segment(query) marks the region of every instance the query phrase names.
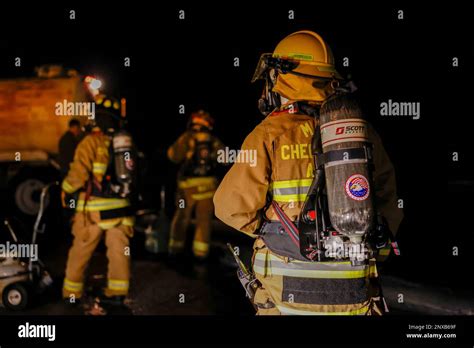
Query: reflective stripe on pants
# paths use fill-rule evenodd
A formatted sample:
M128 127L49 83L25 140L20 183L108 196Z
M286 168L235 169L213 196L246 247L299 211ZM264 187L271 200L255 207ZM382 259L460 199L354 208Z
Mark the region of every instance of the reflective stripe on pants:
M274 303L280 314L291 315L363 315L374 314L372 295L369 279L377 277L377 273L374 260L370 261L368 265L358 266L352 266L349 261L337 262L310 262L291 260L277 255L268 250L265 245L257 241L253 261L253 268L256 276L268 296L269 301ZM259 311L259 314L265 314L267 311ZM275 314L273 310L268 314Z
M63 297L69 297L71 293L77 296L82 296L81 292L77 291L77 287L74 288L74 284L78 284L83 282L85 270L93 254L103 235L105 234L106 255L109 262L108 265L107 278L112 280L123 281L128 281L130 277L130 255L127 251L129 247L129 239L133 234L133 229L129 226L122 224L117 225L104 231L98 224L101 222L99 212L90 212L88 213L76 212L72 229L74 238L73 243L69 251L66 269L66 278L68 281L63 288ZM129 289L117 283L113 283L113 289L106 289L106 296L117 295L126 295Z

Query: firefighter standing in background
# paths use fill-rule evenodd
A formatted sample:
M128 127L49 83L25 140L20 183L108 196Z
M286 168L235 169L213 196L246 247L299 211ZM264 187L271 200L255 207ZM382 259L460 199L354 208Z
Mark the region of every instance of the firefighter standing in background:
M63 204L74 204L76 211L72 227L73 243L69 251L63 288L63 298L79 300L83 294L85 269L102 237L105 237L105 242L107 249L108 266L107 283L104 300L109 300L113 303L121 305L129 290L130 268L129 240L132 236L134 219L128 198L123 198L121 193L111 189L116 183L116 175L114 170L118 159L113 155L116 137L112 138L112 133L118 130L119 124L117 112L121 106L118 102L108 98L98 100L98 109L96 113L96 123L93 128L91 134L87 135L77 147L74 160L66 177L62 182L63 198ZM72 200L67 196L75 193L79 193L77 200ZM134 165L132 157L126 165L131 169Z
M79 142L82 140L83 136L80 123L78 119L72 119L69 123L69 127L68 131L64 133L60 140L58 145L59 153L59 160L61 177L64 178L68 172L70 163L73 161L75 150Z
M381 314L376 294L370 288L371 278L376 277L374 261L365 267L351 268L351 263L300 261L271 250L279 249L263 241L260 229L264 221L271 222L268 226L278 226L276 233L284 233L276 211L268 203L269 196L293 222L297 219L304 203L314 172L311 150L312 137L315 130L315 115L319 115L320 105L335 91L332 82L341 79L334 66L334 60L330 48L318 34L308 31L301 31L290 35L279 43L273 54L266 54L266 62L273 62L273 66L259 63L254 79L264 77L266 84L263 97L259 103L260 110L267 116L247 137L242 146L242 150L257 150L257 164L253 167L245 163L234 164L219 186L214 197L215 215L227 224L254 238L253 270L261 286L257 290L253 300L259 315L298 314L346 315L369 314ZM394 170L378 135L369 126L369 139L374 147L374 180L377 209L388 221L391 231L395 234L402 219L402 212L397 206L395 175ZM285 249L285 245L279 245L280 249Z
M187 131L180 136L177 140L168 150L168 158L173 162L181 165L178 174L178 194L177 209L172 222L169 249L170 254L177 254L183 251L186 239L186 231L194 210L195 211L196 221L196 226L192 249L195 256L202 259L208 257L210 246L211 224L214 211L212 199L217 185L217 180L215 171L217 163L217 151L224 147L219 139L211 134L214 121L206 111L201 110L191 114Z

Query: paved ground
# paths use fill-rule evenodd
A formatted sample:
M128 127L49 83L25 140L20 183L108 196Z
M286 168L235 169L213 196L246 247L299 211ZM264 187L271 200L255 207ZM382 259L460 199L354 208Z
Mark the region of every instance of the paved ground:
M131 293L128 302L129 309L108 313L112 314L145 315L210 315L214 314L253 315L253 309L246 298L238 280L235 275L235 267L233 259L226 249L225 242L231 242L240 247L243 260L248 264L251 253L251 241L248 237L226 228L220 224L216 224L210 259L206 262L198 262L189 255L179 259L171 259L164 257L150 255L143 250L143 235L137 234L132 243L133 262L132 267ZM37 300L36 304L24 311L17 313L12 313L0 307L0 315L13 314L27 314L41 315L46 314L77 315L89 313L94 299L105 285L106 260L104 255L105 247L101 244L93 256L87 275L87 299L84 304L76 308L64 305L61 300L61 286L68 248L71 238L66 234L57 233L54 238L44 239L40 251L44 251L42 257L54 279L54 285ZM395 275L388 274L383 278L385 296L393 314L474 314L473 296L471 292L463 291L459 292L449 288L432 286ZM399 303L399 294L404 294L404 303Z
M247 263L250 258L252 240L237 233L230 232L223 235L217 231L215 241L212 246L209 261L199 262L190 255L185 255L177 259L171 259L167 257L151 255L143 250L143 237L137 234L133 241L132 248L133 261L130 299L127 301L130 311L121 311L116 314L153 315L200 315L223 314L252 314L254 310L246 298L235 273L236 268L232 257L225 247L223 236L226 242L230 241L242 247L242 257ZM0 307L0 315L7 314L54 314L75 315L88 312L94 299L105 285L106 264L105 247L101 244L94 254L87 273L87 298L84 304L77 308L64 305L61 300L61 286L68 248L72 239L66 236L61 240L56 240L56 244L46 248L47 254L42 257L54 280L53 286L43 293L33 306L19 313L12 313ZM45 249L40 246L40 252Z

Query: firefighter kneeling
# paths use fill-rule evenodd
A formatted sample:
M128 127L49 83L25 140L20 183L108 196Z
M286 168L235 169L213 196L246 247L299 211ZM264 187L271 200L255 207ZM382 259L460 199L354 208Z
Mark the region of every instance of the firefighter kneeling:
M257 151L257 166L236 162L223 179L214 196L215 215L230 226L255 238L253 261L253 270L256 280L241 268L238 275L252 297L258 314L333 315L357 315L382 314L379 286L373 286L377 278L374 255L363 252L353 259L329 254L346 246L355 247L365 246L375 215L372 205L372 197L379 214L387 220L391 231L396 232L402 218L402 212L397 206L395 173L378 135L361 117L359 110L344 102L350 86L342 88L344 82L335 69L331 50L317 33L302 31L290 35L280 42L273 54L263 54L253 78L265 80L264 92L258 106L266 117L245 139L241 149ZM350 131L358 134L346 134L346 125ZM372 177L370 166L371 162L375 170Z
M107 249L108 266L107 283L104 300L121 305L129 290L130 268L129 239L133 234L134 219L129 200L130 194L133 189L135 162L132 140L128 133L119 129L119 117L110 105L118 105L109 102L105 107L97 110L96 117L97 122L94 126L91 133L84 138L77 147L74 158L67 175L62 183L63 195L63 204L69 206L74 203L76 212L73 220L72 233L74 238L68 257L63 288L63 297L73 303L82 297L84 289L84 274L90 258L104 235ZM72 194L76 194L76 199L70 199Z

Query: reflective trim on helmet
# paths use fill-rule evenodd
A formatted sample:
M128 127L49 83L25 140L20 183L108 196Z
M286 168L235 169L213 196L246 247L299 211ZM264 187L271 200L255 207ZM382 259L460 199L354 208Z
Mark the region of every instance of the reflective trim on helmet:
M312 61L314 60L314 56L310 54L300 53L289 53L288 56L288 58L305 61Z

